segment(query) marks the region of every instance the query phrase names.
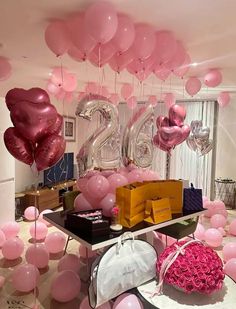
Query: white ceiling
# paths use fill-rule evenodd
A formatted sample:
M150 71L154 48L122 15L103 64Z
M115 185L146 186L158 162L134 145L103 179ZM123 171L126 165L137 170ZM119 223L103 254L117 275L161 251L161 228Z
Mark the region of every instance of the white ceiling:
M223 82L220 87L212 89L203 88L198 97L216 97L221 90L229 90L233 94L236 90L236 0L230 0L111 0L118 11L129 14L135 22L144 21L154 25L157 30L164 29L173 31L178 39L182 40L193 61L201 64L196 67L192 67L187 76L195 75L202 77L208 68L218 68L222 70L223 76ZM57 17L64 18L76 11L85 9L92 0L42 0L38 1L26 0L1 0L0 5L0 55L9 58L13 69L12 76L6 81L0 82L0 96L4 96L9 89L16 87L21 87L26 89L37 86L45 88L51 68L61 64L77 74L79 83L77 91L82 91L85 82L98 80L99 69L87 63L79 63L72 60L66 55L59 59L48 49L44 40L44 31L50 19ZM183 81L173 77L163 85L163 91L173 91L177 93L179 98L183 99ZM161 82L154 77L149 77L144 86L144 94L160 94ZM104 70L104 85L108 85L110 91L114 92L114 73L107 65ZM131 75L125 72L119 76L118 83L125 81L133 82ZM136 89L138 95L140 90Z

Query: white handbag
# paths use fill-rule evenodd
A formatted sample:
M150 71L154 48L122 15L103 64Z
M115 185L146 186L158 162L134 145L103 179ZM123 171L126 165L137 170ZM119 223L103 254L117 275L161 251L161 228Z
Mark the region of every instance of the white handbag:
M89 300L91 308L95 308L128 290L136 287L152 279L156 276L156 266L157 254L154 248L147 242L143 240L134 239L133 234L129 232L126 232L120 237L117 243L108 248L105 252L94 261L91 268L91 281L89 287Z

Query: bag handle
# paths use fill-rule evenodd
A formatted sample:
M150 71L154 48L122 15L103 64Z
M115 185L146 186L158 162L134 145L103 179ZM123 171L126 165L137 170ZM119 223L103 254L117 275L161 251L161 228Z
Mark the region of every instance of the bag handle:
M126 232L122 234L118 239L116 247L116 253L119 254L120 249L123 244L126 240L130 239L132 240L131 245L133 250L133 246L134 236L132 232Z

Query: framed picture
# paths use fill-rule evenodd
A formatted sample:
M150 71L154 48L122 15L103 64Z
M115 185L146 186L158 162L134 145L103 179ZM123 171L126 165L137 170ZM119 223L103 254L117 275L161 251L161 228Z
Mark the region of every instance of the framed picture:
M63 125L62 134L64 138L66 141L75 142L76 140L76 118L74 117L67 116L63 116Z

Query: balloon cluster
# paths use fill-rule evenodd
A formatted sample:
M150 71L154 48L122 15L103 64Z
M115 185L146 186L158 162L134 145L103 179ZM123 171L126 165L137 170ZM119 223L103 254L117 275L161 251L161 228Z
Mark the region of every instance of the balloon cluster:
M153 142L155 146L166 152L170 153L171 149L173 149L176 145L180 144L187 139L190 133L190 129L189 125L184 125L184 120L186 116L186 112L185 107L175 104L170 107L169 112L169 118L164 116L158 116L156 120L156 125L158 130L156 134L153 138Z
M153 26L146 23L135 23L127 16L121 13L117 13L112 4L104 1L97 1L89 6L84 12L77 12L65 20L59 20L51 22L46 29L45 34L45 40L50 50L58 56L62 55L66 53L73 59L77 61L83 61L88 60L93 64L100 67L108 63L114 71L119 73L126 68L129 72L137 77L141 81L145 80L152 72L159 78L164 80L173 72L176 76L183 77L188 70L191 60L184 47L181 41L177 40L172 32L164 30L156 31Z
M77 185L78 189L82 192L76 197L75 201L74 206L77 211L86 210L90 210L94 208L101 208L104 215L110 217L111 215L111 211L116 201L116 197L115 195L117 187L123 186L129 183L146 181L151 180L155 180L159 179L158 175L154 171L131 167L122 167L115 172L114 170L96 171L96 170L88 172L85 177L82 177L77 180Z
M55 107L50 103L50 99L47 93L42 88L33 88L26 90L18 88L14 88L7 92L5 100L10 113L11 120L14 126L7 129L4 134L4 141L7 149L16 159L25 163L31 166L35 162L37 171L40 171L54 165L62 156L65 150L65 141L62 136L59 135L62 125L62 116L58 114Z
M192 121L190 126L191 128L191 133L186 142L189 148L194 151L201 156L205 155L211 151L213 147L213 140L209 139L210 129L209 127L203 127L202 121L196 120Z

